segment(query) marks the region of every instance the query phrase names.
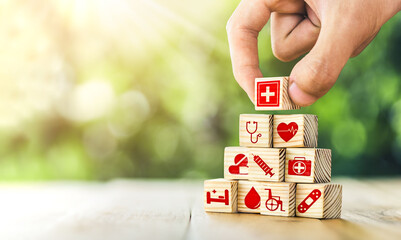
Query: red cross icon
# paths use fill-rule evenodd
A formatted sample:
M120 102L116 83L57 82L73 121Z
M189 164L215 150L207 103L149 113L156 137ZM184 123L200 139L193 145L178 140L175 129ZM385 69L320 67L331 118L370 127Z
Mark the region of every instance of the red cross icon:
M273 80L275 81L268 80L270 81L263 81L257 82L257 93L256 91L257 96L256 103L257 107L279 107L280 91L280 81L278 80Z
M306 169L305 163L304 163L300 161L299 161L297 162L296 162L294 166L293 165L294 170L298 175L304 173Z

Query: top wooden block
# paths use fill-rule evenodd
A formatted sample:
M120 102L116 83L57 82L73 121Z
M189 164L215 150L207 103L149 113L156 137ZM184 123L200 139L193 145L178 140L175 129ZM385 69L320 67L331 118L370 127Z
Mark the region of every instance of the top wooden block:
M255 78L255 97L254 102L255 106L255 110L288 110L299 109L300 107L294 104L290 98L288 93L289 77L274 77L272 78Z

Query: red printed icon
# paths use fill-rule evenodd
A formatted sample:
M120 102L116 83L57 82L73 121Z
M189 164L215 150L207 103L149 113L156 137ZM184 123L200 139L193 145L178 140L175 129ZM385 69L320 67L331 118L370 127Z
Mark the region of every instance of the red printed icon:
M319 199L321 195L321 191L317 189L314 189L298 206L298 212L303 213L304 213Z
M310 160L306 160L305 157L294 157L294 159L293 160L289 160L288 165L288 174L291 175L306 176L310 176L311 174L311 162Z
M211 202L220 202L226 204L224 205L229 205L229 191L226 189L224 192L224 196L217 196L217 198L213 198L211 197L211 193L209 192L207 192L207 204L211 204ZM212 190L213 194L217 193L216 192L216 190Z
M265 175L270 175L270 177L273 177L274 173L272 173L272 171L273 169L268 166L263 160L262 158L261 158L257 155L253 155L253 159L257 164L265 173Z
M255 134L258 128L258 122L254 121L253 122L254 127L254 131L249 130L249 124L252 122L248 121L246 123L246 130L250 135L250 141L253 143L257 143L259 138L262 137L262 134L260 133L256 135L256 139L253 139L253 134Z
M259 208L261 199L260 196L254 187L252 187L245 197L244 201L246 206L251 209L255 209Z
M241 173L241 167L246 168L248 168L248 158L243 154L239 154L235 156L234 161L234 165L231 165L228 169L228 170L230 174L242 175L246 175L249 173Z
M276 81L265 81L257 82L257 87L256 91L257 97L256 106L259 107L279 107L280 91L280 81L278 80Z
M279 196L272 196L272 192L271 189L266 188L265 190L268 190L268 198L265 203L266 208L270 211L275 211L279 209L280 207L280 211L284 211L283 208L283 203Z
M280 137L286 142L287 142L293 138L297 132L298 131L298 127L297 123L293 122L292 122L288 124L284 123L280 123L277 128L277 131Z

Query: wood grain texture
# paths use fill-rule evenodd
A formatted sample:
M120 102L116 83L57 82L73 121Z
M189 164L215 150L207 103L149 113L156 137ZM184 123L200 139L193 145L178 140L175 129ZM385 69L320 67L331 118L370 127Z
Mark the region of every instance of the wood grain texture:
M248 149L245 147L226 147L224 151L224 178L227 179L248 179L249 165L249 161L250 160L246 159L246 166L239 167L239 174L236 174L230 173L229 168L236 165L235 160L234 162L235 157L239 154L244 154L245 157L248 158Z
M209 180L204 180L204 207L205 211L216 212L223 212L230 213L237 212L237 200L238 182L234 180L218 179L213 179ZM208 201L207 196L208 193L210 193L210 196L215 199L219 198L229 196L228 205L223 202ZM228 191L228 195L224 194L227 189Z
M315 168L314 175L314 182L317 183L321 183L330 182L331 180L331 170L332 158L331 149L317 149L315 150L316 154Z
M318 139L318 119L316 115L304 114L294 114L292 115L274 115L273 128L273 147L311 147L309 148L317 147ZM286 136L293 136L289 140L281 137L280 134L284 134ZM293 127L294 122L299 129ZM280 130L278 128L280 124Z
M323 218L328 219L336 218L340 218L341 216L342 204L342 185L336 184L330 184L325 186L324 191L324 201Z
M285 164L285 160L286 150L278 148L248 148L248 158L249 168L248 179L253 180L259 181L280 182L284 181ZM261 167L255 160L255 156L259 156L267 166L267 167L272 168L271 174L267 174L265 170L261 168Z
M238 182L238 208L238 212L251 213L260 213L260 206L259 207L254 206L256 207L251 208L247 207L245 203L245 198L249 193L252 188L258 193L259 197L260 197L261 186L261 182L251 181L241 180L239 181ZM259 200L259 206L260 202Z
M296 216L302 217L317 218L321 219L322 218L328 219L337 218L341 218L342 200L342 185L337 184L326 183L328 184L297 184L296 193ZM314 203L311 199L313 198L308 197L312 192L317 190L322 194ZM305 199L310 199L306 201L310 207L304 212L299 212L299 205L304 202L305 202Z
M255 110L291 110L298 109L301 107L292 102L292 101L289 96L288 92L289 82L289 78L287 77L273 77L269 78L256 78L255 81L255 99L254 97ZM278 81L276 80L280 81L280 93L279 106L275 107L263 107L257 106L257 86L258 82L271 81Z
M296 183L288 183L284 182L276 183L271 183L263 182L260 187L261 199L260 213L263 215L282 216L295 216L295 195ZM271 206L272 203L277 206L277 210L275 206ZM270 194L268 188L271 192L271 196Z
M286 148L285 173L285 182L308 183L325 183L330 182L331 178L331 149L311 148ZM305 158L305 160L311 162L311 168L309 176L299 175L290 174L290 166L289 162L294 160L296 158Z
M318 118L316 115L306 114L304 118L304 133L305 137L304 138L304 147L317 147L318 145Z
M239 138L240 146L249 147L272 147L272 137L273 119L273 115L263 114L240 114L239 133ZM246 127L248 123L248 128Z

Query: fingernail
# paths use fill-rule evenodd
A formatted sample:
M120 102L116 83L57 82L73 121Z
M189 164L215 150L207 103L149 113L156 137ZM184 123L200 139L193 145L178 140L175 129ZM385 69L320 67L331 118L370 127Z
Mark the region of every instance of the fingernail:
M292 101L296 104L300 106L308 106L314 103L318 98L305 92L299 88L297 84L295 82L291 82L289 88L289 95Z

